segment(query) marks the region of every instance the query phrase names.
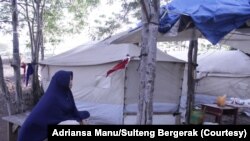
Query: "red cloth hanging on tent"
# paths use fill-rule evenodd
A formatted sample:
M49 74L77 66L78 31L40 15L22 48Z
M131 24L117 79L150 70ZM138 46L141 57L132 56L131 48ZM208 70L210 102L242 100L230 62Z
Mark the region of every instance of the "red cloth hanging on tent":
M107 71L106 77L107 77L112 73L120 69L124 69L128 63L129 63L130 59L128 56L127 58L123 60L117 64L111 69Z

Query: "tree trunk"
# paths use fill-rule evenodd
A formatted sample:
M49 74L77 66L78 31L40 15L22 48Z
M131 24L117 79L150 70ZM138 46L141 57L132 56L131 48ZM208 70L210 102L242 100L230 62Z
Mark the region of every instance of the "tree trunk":
M45 4L45 0L42 1L40 0L31 1L34 3L32 3L34 12L33 17L30 18L28 11L28 2L29 1L25 0L26 6L26 14L28 26L29 27L30 39L31 47L32 61L31 61L34 71L32 79L32 88L33 100L33 104L36 104L38 101L42 93L41 86L40 88L39 74L38 76L39 70L38 71L39 53L41 47L41 59L45 58L44 57L43 42L43 34L42 30L43 20L43 9Z
M20 66L20 62L19 47L18 30L17 32L18 20L17 8L17 4L16 0L12 0L12 18L13 36L13 59L12 66L14 70L15 81L16 89L16 95L17 109L16 109L18 113L23 112L22 95L21 81Z
M11 101L10 94L4 79L4 72L2 60L1 55L0 58L0 92L4 94L3 95L5 101L7 105L8 116L9 115L13 114L12 113L11 106Z
M187 101L187 123L190 124L190 119L191 113L194 107L194 97L195 83L194 79L196 71L195 73L195 71L197 56L197 48L198 44L197 40L192 40L191 42L190 40L188 55L188 79L187 83L188 88Z
M141 0L142 14L142 21L143 25L142 34L141 52L140 73L140 77L139 96L138 109L137 120L137 124L152 124L153 112L153 102L154 82L155 76L156 58L157 44L156 46L157 40L158 29L159 17L159 0L150 1L148 0Z
M44 48L44 44L43 31L41 34L41 60L44 60L44 56L45 58L44 54L45 46Z
M44 35L43 28L44 24L43 20L44 8L46 0L44 0L41 8L40 17L40 24L41 22L40 27L40 34L41 38L40 36L41 48L41 60L44 60L45 55L44 57L44 55L45 51L44 53L45 48L44 43Z
M33 63L34 71L32 79L32 91L34 100L34 104L37 103L41 95L41 91L39 79L38 73L38 69L39 55L40 50L42 43L41 44L42 40L42 19L41 4L41 0L37 0L35 1L36 13L36 31L34 51L32 63Z

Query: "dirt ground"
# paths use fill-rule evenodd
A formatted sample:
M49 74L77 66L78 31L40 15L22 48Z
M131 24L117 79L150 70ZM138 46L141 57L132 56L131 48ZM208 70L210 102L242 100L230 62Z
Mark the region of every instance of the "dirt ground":
M5 102L3 98L3 96L0 92L0 140L3 141L7 141L7 125L6 121L4 121L3 122L2 117L7 116L7 108ZM11 68L8 60L3 60L4 66L4 72L5 80L7 80L7 82L11 83L11 80L13 83L13 69ZM237 124L242 125L250 125L250 117L248 117L244 114L239 113L238 119L237 120ZM228 117L224 116L222 119L222 124L232 124L233 119L232 117ZM214 121L214 117L207 115L206 117L206 121L211 122L212 122Z

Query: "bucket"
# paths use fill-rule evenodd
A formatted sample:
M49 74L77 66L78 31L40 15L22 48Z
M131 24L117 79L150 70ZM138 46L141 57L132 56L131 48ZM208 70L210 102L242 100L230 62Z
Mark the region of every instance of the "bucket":
M204 115L203 111L197 110L193 110L192 112L191 110L190 120L190 124L196 125L200 125L203 124L204 116Z

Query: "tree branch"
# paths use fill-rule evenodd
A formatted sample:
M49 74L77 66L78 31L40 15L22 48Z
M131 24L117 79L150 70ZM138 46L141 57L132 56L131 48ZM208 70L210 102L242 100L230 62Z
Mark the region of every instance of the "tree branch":
M13 21L5 20L0 20L0 22L5 23L11 23Z
M126 8L122 18L124 21L125 18L128 14L130 10L129 8ZM127 4L127 1L125 0L122 1Z
M155 11L158 12L159 8L158 9L159 1L152 1L152 4Z
M25 5L32 7L32 5L21 2L16 3L21 6L22 5L23 6L27 6Z
M0 2L6 2L10 3L12 1L8 0L0 0Z
M142 8L142 9L145 13L146 19L148 24L150 20L148 12L145 4L144 0L140 0L140 1Z

